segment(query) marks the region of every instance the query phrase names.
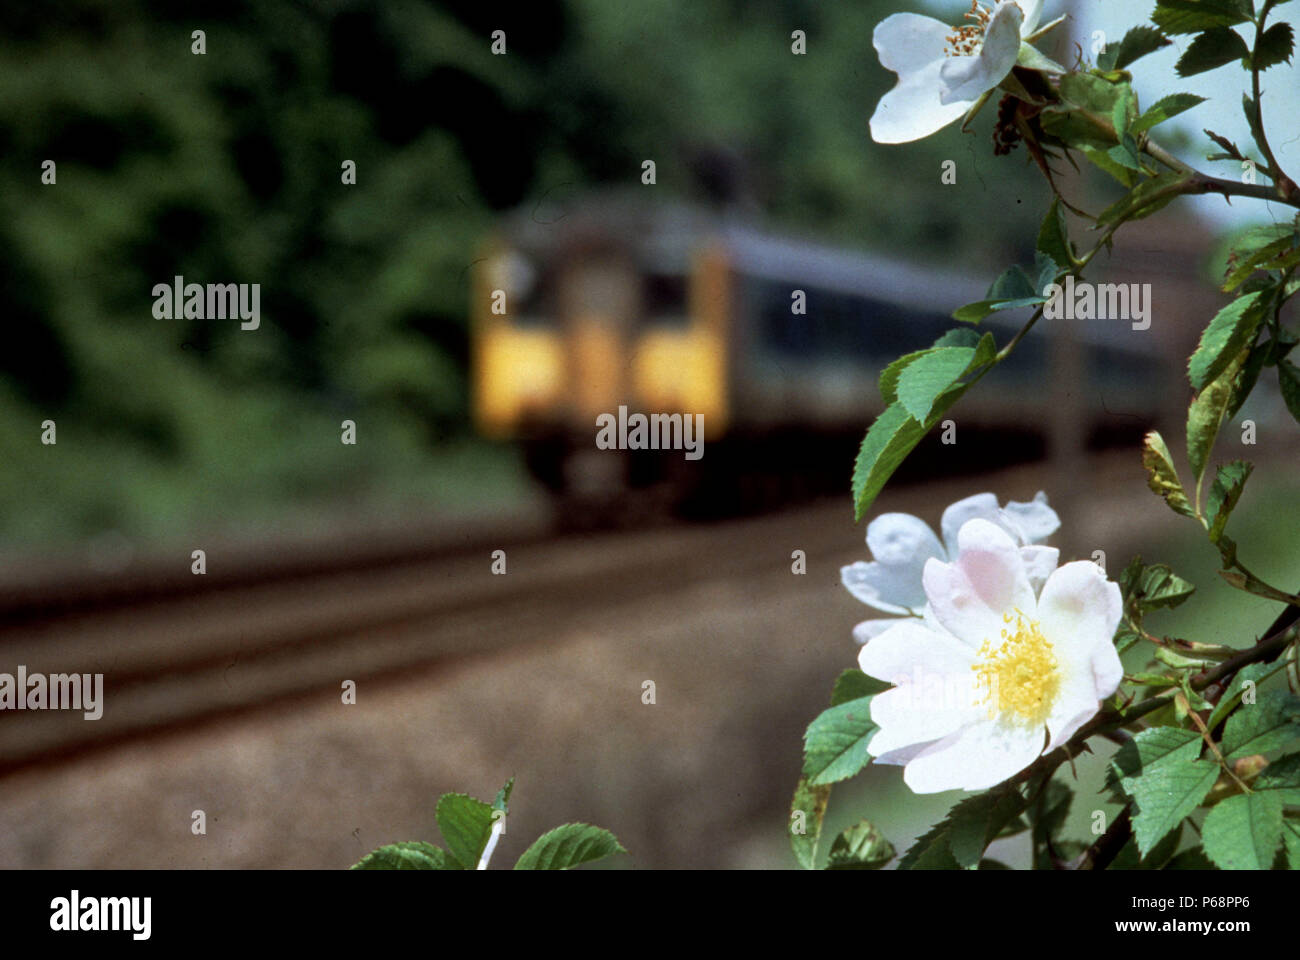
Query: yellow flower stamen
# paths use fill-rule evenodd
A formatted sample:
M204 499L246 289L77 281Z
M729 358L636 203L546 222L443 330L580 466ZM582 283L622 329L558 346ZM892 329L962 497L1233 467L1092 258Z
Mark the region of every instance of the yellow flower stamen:
M995 647L992 640L985 639L978 652L979 661L973 667L986 694L979 703L989 703L989 717L1010 713L1029 723L1044 723L1049 713L1060 685L1059 666L1052 645L1042 634L1038 621L1028 621L1018 609L1011 613L1004 613L1000 644Z

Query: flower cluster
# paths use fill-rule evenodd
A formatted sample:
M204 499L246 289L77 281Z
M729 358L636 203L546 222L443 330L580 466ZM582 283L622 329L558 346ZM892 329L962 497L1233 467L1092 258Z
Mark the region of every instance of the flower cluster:
M1078 561L1058 566L1056 549L1033 544L1060 525L1041 493L1033 502L999 507L990 493L952 504L942 517L944 544L918 518L890 513L874 520L867 534L875 561L843 568L843 581L855 595L876 607L917 616L871 622L858 660L863 672L895 685L872 699L871 718L879 727L867 747L876 762L904 765L904 780L915 793L984 789L1005 781L1069 739L1117 688L1124 672L1112 640L1121 616L1121 593L1094 562Z

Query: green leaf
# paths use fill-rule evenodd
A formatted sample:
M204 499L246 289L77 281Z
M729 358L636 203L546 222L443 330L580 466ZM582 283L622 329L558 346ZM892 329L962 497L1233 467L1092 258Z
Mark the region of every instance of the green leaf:
M1133 124L1131 129L1134 134L1139 134L1203 102L1206 98L1186 93L1176 93L1160 99L1141 115Z
M1295 248L1300 241L1300 235L1291 223L1266 225L1248 230L1233 244L1227 258L1227 271L1221 288L1226 292L1230 292L1269 261Z
M939 422L946 410L961 397L970 384L958 384L946 390L936 399L930 416L924 424L917 423L898 402L892 403L876 418L864 439L855 462L852 484L856 520L860 521L889 478L912 450L932 427Z
M1135 837L1128 840L1108 869L1115 870L1156 870L1165 869L1181 842L1182 830L1178 829L1167 834L1145 857L1141 854Z
M1133 824L1140 854L1146 857L1155 845L1197 808L1217 779L1220 767L1214 763L1198 759L1202 741L1196 733L1176 727L1159 727L1141 731L1129 742L1123 745L1111 760L1108 781L1116 785L1134 801Z
M961 801L949 813L946 818L916 842L899 863L899 870L977 868L986 847L1006 825L1021 815L1027 803L1015 787L1001 786Z
M1213 870L1217 869L1200 847L1193 847L1176 855L1165 865L1164 870Z
M1148 487L1156 494L1161 496L1174 511L1188 517L1194 517L1195 513L1179 479L1166 443L1158 431L1150 431L1144 438L1142 462L1148 474Z
M1205 31L1195 38L1176 64L1176 69L1180 77L1187 77L1220 67L1235 60L1241 60L1249 57L1249 49L1240 35L1233 30L1225 27Z
M1213 731L1220 723L1241 701L1250 683L1256 686L1276 667L1263 663L1256 663L1245 666L1235 674L1232 681L1222 695L1207 721L1207 728Z
M1058 198L1054 196L1052 203L1040 226L1035 249L1051 258L1056 264L1067 265L1076 263L1073 248L1069 239L1063 208ZM1040 294L1041 290L1034 293Z
M930 413L935 401L942 392L950 387L964 374L975 355L974 347L944 347L931 350L908 365L901 373L897 385L898 400L912 417L919 422L924 422Z
M1110 157L1110 151L1118 148L1114 147L1104 151L1085 146L1080 148L1090 162L1113 177L1129 190L1138 182L1139 172L1131 167L1118 163Z
M1273 794L1254 793L1229 797L1211 808L1202 825L1202 839L1206 855L1222 870L1252 869L1257 870L1270 868L1282 838L1282 804L1279 797Z
M1281 360L1278 364L1278 370L1280 390L1288 410L1296 420L1300 422L1300 368L1288 360Z
M1274 65L1289 61L1292 55L1294 46L1294 37L1292 25L1286 22L1278 22L1268 28L1258 40L1254 54L1254 65L1258 70L1263 71Z
M805 753L803 772L813 786L826 785L854 776L870 762L867 744L878 728L870 719L871 696L852 700L827 709L810 724L804 735Z
M1256 704L1244 704L1230 716L1225 726L1220 748L1229 762L1244 756L1265 753L1285 746L1300 735L1300 696L1283 691L1275 691L1258 698Z
M1250 784L1252 791L1259 793L1272 793L1279 797L1282 803L1290 805L1300 805L1300 753L1292 753L1267 766Z
M790 826L791 848L799 864L806 869L815 869L817 852L828 802L832 786L813 786L807 777L800 777L791 805Z
M881 373L878 384L882 398L887 405L892 404L897 400L897 384L903 370L912 362L930 352L933 347L908 353L891 362Z
M1215 28L1232 26L1248 19L1234 0L1160 0L1151 20L1166 33L1173 35L1195 33Z
M1189 362L1189 378L1193 388L1199 392L1219 375L1254 338L1263 315L1260 303L1261 292L1257 291L1237 298L1218 312L1202 334L1199 344Z
M1295 820L1284 818L1283 823L1283 834L1285 845L1285 852L1288 869L1293 870L1300 870L1300 823Z
M1137 101L1130 85L1126 83L1116 85L1119 94L1111 111L1111 119L1117 138L1122 139L1124 134L1129 132L1131 125L1138 115Z
M1188 457L1192 467L1196 484L1200 484L1214 444L1222 423L1239 404L1240 396L1238 384L1242 368L1248 357L1247 351L1242 351L1214 381L1198 393L1189 407L1186 429L1187 437Z
M1103 110L1094 111L1101 116L1092 116L1078 111L1068 104L1048 107L1039 115L1045 132L1058 139L1067 146L1083 150L1105 151L1117 142L1112 128L1100 118L1108 114L1112 102Z
M498 810L504 813L508 812L508 802L513 789L515 778L512 776L503 786L498 792L492 804L493 810Z
M1101 212L1096 221L1098 226L1105 226L1124 220L1142 219L1158 211L1180 195L1182 184L1191 178L1189 173L1165 172L1140 183L1124 197Z
M1156 28L1144 25L1138 25L1128 30L1119 45L1113 68L1122 70L1140 58L1161 48L1170 45L1171 41Z
M451 854L465 869L475 869L489 838L493 822L493 806L463 794L447 793L440 798L436 810L436 818L445 843Z
M899 375L896 388L897 399L916 421L925 422L930 415L938 398L961 378L987 365L995 359L996 345L992 334L986 333L976 347L962 346L949 346L935 347L906 366Z
M1170 608L1176 607L1186 600L1195 590L1194 585L1177 575L1165 564L1157 563L1144 568L1138 577L1133 590L1132 599L1139 609L1144 612L1163 607Z
M563 870L618 854L627 852L612 833L607 830L583 823L568 823L555 828L544 834L523 853L515 865L514 870Z
M874 678L855 668L851 668L843 671L835 681L831 697L831 706L838 706L849 701L873 696L890 688L891 684Z
M1062 77L1059 84L1060 97L1069 103L1104 116L1109 116L1121 95L1120 84L1114 84L1092 73L1076 73L1068 73Z
M1052 849L1056 846L1053 842L1064 825L1073 799L1073 792L1061 782L1052 779L1039 793L1029 813L1033 823L1031 848L1035 853L1035 869L1049 869L1053 868Z
M873 824L866 820L862 820L837 836L830 850L827 869L881 869L895 856L895 849Z
M952 315L953 319L963 322L972 323L978 323L991 313L1012 309L1017 309L1046 302L1047 297L1037 295L1010 299L988 299L972 302L957 309Z
M1253 469L1253 465L1247 461L1237 460L1218 468L1206 507L1206 521L1210 524L1208 532L1211 542L1217 544L1229 518L1239 499L1245 484Z
M369 853L350 868L354 870L458 870L463 868L458 862L439 847L425 842L401 842L383 846Z

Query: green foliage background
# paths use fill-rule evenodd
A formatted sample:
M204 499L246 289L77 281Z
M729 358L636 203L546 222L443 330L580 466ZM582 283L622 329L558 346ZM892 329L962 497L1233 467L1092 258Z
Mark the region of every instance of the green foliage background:
M468 268L498 212L607 183L636 184L642 159L657 159L659 195L736 206L775 228L936 261L976 249L993 264L1023 255L1010 238L1029 236L1046 188L1013 186L1024 156L995 164L986 149L987 117L975 137L950 130L915 145L885 148L870 143L866 118L894 78L876 62L870 30L896 3L823 4L805 0L642 0L540 0L527 4L259 0L176 4L155 0L78 0L61 4L8 3L0 16L0 274L6 333L0 360L0 540L14 548L117 531L133 538L173 538L214 523L250 526L340 506L401 510L460 507L473 497L508 498L521 489L512 452L477 446L469 435L466 385ZM261 283L261 330L244 334L233 321L154 320L150 289L178 274L188 281ZM939 184L940 162L952 158L988 189L949 195ZM343 418L357 420L364 458L337 442ZM40 446L40 422L58 422L58 447ZM508 55L489 55L493 29L507 30ZM791 55L793 29L807 31L808 55ZM57 162L58 185L40 184L41 162ZM357 186L340 184L340 163L357 162ZM207 55L190 53L193 29L206 30Z

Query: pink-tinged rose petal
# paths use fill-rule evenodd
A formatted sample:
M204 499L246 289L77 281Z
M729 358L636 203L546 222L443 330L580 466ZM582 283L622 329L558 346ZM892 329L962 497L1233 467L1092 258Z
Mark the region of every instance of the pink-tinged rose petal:
M1090 561L1074 561L1057 568L1046 581L1039 597L1036 619L1040 622L1044 637L1056 648L1058 657L1063 655L1073 659L1088 658L1099 644L1110 645L1122 614L1122 602L1118 585L1108 580L1098 566Z
M955 563L947 564L934 560L928 561L923 576L925 590L935 616L944 627L967 644L977 648L986 639L998 639L1004 626L1003 614L1017 609L1026 614L1033 612L1035 600L1018 547L1003 529L986 520L977 519L966 522L958 534L959 555Z

